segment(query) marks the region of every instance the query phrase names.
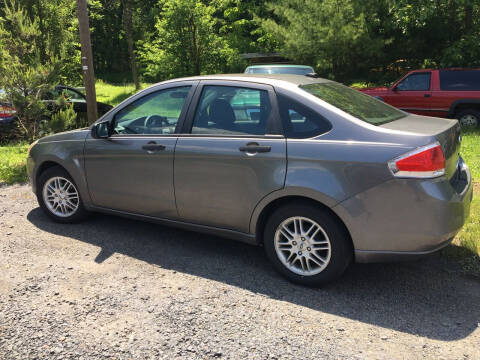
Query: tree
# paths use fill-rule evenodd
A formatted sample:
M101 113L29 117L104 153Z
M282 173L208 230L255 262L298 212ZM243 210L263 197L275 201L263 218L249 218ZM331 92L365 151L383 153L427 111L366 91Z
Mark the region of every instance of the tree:
M80 50L78 38L78 25L75 4L75 0L16 0L19 6L21 6L30 20L37 23L40 35L35 39L41 64L45 64L49 62L51 57L54 56L65 60L61 70L61 74L64 78L68 78L70 85L81 84L80 59Z
M30 20L25 11L13 1L9 4L5 4L4 17L0 18L0 80L5 92L5 100L12 104L15 109L19 124L24 134L29 141L35 139L38 135L40 120L50 115L43 98L52 89L59 78L61 67L57 59L53 58L42 63L40 51L37 46L41 34L38 23Z
M157 18L155 40L151 43L144 43L139 53L141 61L144 67L144 73L152 79L162 79L188 75L196 75L219 72L227 68L232 59L234 52L227 42L216 31L217 20L213 16L215 8L204 4L199 0L160 0L159 4L161 11Z
M128 51L130 62L130 66L136 90L140 90L140 85L138 76L137 71L136 63L136 59L133 47L133 28L132 30L133 22L132 15L131 0L122 0L123 10L123 20L124 24L127 43L128 47Z
M312 65L323 75L332 75L337 79L343 80L349 77L353 72L360 60L371 57L383 47L381 39L371 37L366 26L365 16L354 0L325 0L321 1L311 0L281 0L274 3L269 3L268 8L273 12L273 17L264 20L262 26L268 33L275 34L277 40L280 44L277 50L297 62Z
M393 20L396 24L402 35L397 43L402 46L402 54L414 67L423 65L427 66L456 67L480 65L480 48L478 44L480 33L480 3L475 0L438 0L434 2L427 0L398 0L393 4L391 12Z

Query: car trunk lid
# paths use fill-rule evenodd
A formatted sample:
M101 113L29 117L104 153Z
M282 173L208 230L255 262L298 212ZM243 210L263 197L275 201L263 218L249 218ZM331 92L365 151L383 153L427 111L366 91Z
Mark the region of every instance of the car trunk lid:
M384 124L380 127L411 133L414 135L420 135L418 146L422 146L432 142L438 141L443 151L445 159L445 172L447 177L451 178L456 171L458 163L461 139L461 128L457 120L430 117L414 115L410 115L400 119Z

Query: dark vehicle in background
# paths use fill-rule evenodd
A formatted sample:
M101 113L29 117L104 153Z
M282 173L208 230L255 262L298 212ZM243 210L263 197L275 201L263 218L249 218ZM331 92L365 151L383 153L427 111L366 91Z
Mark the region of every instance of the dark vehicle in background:
M151 86L124 101L89 128L47 136L32 144L28 152L27 169L40 206L55 222L68 223L82 220L89 211L97 211L137 218L223 236L263 246L274 267L290 280L307 285L318 285L339 277L351 261L368 262L413 258L434 252L449 244L468 216L473 193L470 172L459 153L461 137L458 121L409 114L333 81L301 75L275 75L234 74L203 76L171 80Z
M271 64L269 65L252 65L247 67L244 73L249 74L286 74L303 75L316 73L312 67L304 65L279 64Z
M426 69L412 71L408 73L389 88L385 87L361 89L365 93L380 99L389 104L408 112L421 115L458 119L462 126L480 126L480 69Z
M15 113L16 113L15 109L9 104L7 102L3 102L0 100L0 120L0 125L12 123L15 117ZM1 98L4 93L4 92L1 88L0 91L0 99L2 99Z
M47 108L51 111L55 111L55 106L56 100L59 96L63 96L68 104L73 104L73 108L77 115L80 123L85 122L86 124L87 114L86 96L76 89L75 88L63 85L57 85L53 91L46 96L44 100L47 104ZM15 116L16 112L13 106L7 102L0 100L0 137L0 142L15 140L18 135L15 123L16 118ZM111 105L99 102L97 102L98 116L100 117L114 107ZM4 91L0 88L0 99ZM41 120L49 120L47 119L38 119Z
M87 108L86 99L85 95L76 89L75 88L63 85L57 85L50 99L46 99L46 101L53 101L60 96L64 96L68 103L73 104L73 108L76 113L83 117L87 118ZM103 103L97 101L97 111L99 117L103 115L114 107L110 105Z

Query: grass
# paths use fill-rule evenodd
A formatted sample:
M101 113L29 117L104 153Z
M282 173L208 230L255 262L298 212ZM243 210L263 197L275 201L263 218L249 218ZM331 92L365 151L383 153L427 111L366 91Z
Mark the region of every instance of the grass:
M462 135L462 143L461 154L467 164L470 168L474 182L480 183L480 130L472 130L468 131L464 131Z
M480 130L470 130L463 133L461 154L464 159L470 168L474 185L474 197L470 211L470 216L465 225L457 235L453 242L452 246L446 248L444 252L451 257L457 258L466 273L480 277L480 184Z
M122 84L109 84L100 80L96 82L96 89L97 101L109 104L115 106L124 100L137 92L135 88L134 84L130 83ZM141 83L141 89L144 89L152 84L146 83Z
M28 148L28 144L23 143L21 144L16 144L12 145L0 146L0 183L12 184L27 181L26 164L26 153Z

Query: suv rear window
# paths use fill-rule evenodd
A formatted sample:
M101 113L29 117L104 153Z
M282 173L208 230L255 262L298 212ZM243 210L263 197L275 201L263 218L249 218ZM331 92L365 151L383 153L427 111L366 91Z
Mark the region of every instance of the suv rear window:
M440 86L441 90L450 91L480 91L480 70L440 70Z
M326 83L316 83L304 85L300 85L300 88L314 95L324 101L353 116L361 120L374 125L378 125L390 122L405 117L405 113L383 102L361 92L340 84L332 82Z

